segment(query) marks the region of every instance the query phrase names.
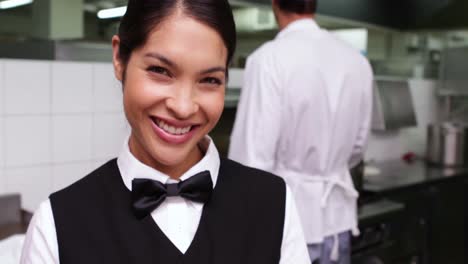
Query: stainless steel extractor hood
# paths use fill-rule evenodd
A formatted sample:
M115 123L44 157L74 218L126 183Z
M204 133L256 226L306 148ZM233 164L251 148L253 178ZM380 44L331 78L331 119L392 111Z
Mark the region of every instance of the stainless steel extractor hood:
M464 28L468 27L468 17L466 13L468 9L468 1L464 0L318 0L318 9L317 14L319 15L352 21L356 21L388 28L403 30L428 29L445 29ZM229 0L233 5L240 6L250 4L254 6L271 6L271 0Z

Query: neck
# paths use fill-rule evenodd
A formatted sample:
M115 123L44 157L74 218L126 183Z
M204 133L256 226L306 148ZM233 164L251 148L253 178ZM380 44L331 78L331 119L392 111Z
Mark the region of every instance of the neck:
M313 19L315 15L311 14L302 14L288 13L284 13L282 14L278 14L277 17L278 25L280 30L282 30L292 23L299 20L304 19Z

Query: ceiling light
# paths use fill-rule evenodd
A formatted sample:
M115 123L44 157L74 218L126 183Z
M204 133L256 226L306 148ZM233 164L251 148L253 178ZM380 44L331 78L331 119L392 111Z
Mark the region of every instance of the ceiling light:
M0 9L8 9L20 6L31 4L34 1L32 0L8 0L0 2Z
M112 18L121 17L126 13L127 7L125 6L121 7L106 9L100 10L97 15L99 19L107 19Z
M91 13L96 13L98 10L96 6L94 4L84 3L83 8L84 11Z

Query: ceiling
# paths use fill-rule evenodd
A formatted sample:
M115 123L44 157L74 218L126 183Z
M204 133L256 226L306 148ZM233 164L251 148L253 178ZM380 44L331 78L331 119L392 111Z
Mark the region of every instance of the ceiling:
M340 17L333 13L331 14L325 12L323 13L319 13L317 17L317 21L322 27L330 29L344 28L359 27L380 27L383 25L373 25L367 22L373 22L365 20L359 20L353 19L356 17L345 17L347 16ZM127 0L85 0L85 10L91 13L93 12L95 13L102 9L116 7L125 5L127 2ZM254 7L267 9L271 11L271 5L270 0L229 0L234 10ZM354 1L352 0L347 0L343 2ZM329 1L335 1L333 0L326 0Z
M89 11L90 12L96 12L102 9L117 7L126 5L127 1L125 0L85 0L85 10Z
M408 30L432 29L436 30L445 29L463 29L468 28L468 17L466 14L468 10L468 0L319 0L317 20L322 27L332 29L356 27L378 28L403 31ZM99 10L107 8L122 6L126 4L128 0L84 0L87 17L92 19ZM260 7L271 11L271 0L229 0L235 10L256 7ZM0 11L0 23L3 16L11 16L26 17L31 16L32 10L31 5L10 10L4 10ZM95 22L104 25L110 22L101 22Z

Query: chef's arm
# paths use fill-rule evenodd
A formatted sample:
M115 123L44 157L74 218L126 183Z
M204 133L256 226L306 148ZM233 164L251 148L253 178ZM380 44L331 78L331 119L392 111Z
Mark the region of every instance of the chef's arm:
M366 148L369 135L372 116L373 86L373 76L369 66L368 74L362 76L365 77L364 84L365 89L363 90L361 103L360 108L361 115L360 124L360 128L356 139L353 148L352 154L349 160L349 167L352 168L359 164L359 163L364 157L364 153Z
M278 143L280 135L281 115L281 97L277 80L272 71L271 67L272 63L269 58L264 56L249 58L246 66L240 100L237 109L236 118L231 136L229 152L228 157L245 165L273 172Z

